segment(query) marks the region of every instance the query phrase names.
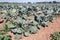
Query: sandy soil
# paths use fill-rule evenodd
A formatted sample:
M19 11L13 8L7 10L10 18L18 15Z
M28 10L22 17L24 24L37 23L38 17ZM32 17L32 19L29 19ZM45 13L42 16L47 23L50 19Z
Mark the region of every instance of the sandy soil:
M21 39L19 40L51 40L50 34L53 34L55 32L59 32L60 30L60 17L57 17L59 18L55 18L57 19L52 21L54 22L50 24L49 27L42 28L39 30L38 31L36 34L30 34L29 37L24 37ZM11 34L9 31L10 36L11 35L13 40L14 40L14 36L12 32Z

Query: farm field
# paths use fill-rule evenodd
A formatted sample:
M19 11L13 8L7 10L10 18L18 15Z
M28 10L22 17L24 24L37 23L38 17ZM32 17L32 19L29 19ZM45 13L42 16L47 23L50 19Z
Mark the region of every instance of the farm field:
M32 3L0 3L0 40L60 40L60 4L58 3L47 3L43 4L45 3L40 4ZM55 34L53 33L58 32Z
M51 40L50 34L53 34L54 32L60 32L60 17L57 17L55 20L53 20L53 23L50 24L49 27L42 28L40 30L38 30L38 32L36 34L33 34L31 35L30 33L29 37L24 37L22 39L19 40ZM11 33L9 32L10 35L12 36L12 38L14 40L13 38L14 38L14 35L13 34L11 35ZM13 35L13 36L12 35Z

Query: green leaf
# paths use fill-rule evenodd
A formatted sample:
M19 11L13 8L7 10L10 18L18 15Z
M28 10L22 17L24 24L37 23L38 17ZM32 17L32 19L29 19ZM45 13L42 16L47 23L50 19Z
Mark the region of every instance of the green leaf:
M15 35L15 40L20 40L22 37L22 35L18 34Z
M38 29L41 29L43 27L40 25L36 25Z
M16 27L12 24L7 24L8 29L12 29Z
M29 30L30 30L30 33L34 33L33 34L37 32L37 30L38 30L36 26L31 26Z
M24 36L28 37L30 33L27 31L28 32L24 32Z
M0 40L11 40L11 39L10 35L2 35L1 37L0 35Z

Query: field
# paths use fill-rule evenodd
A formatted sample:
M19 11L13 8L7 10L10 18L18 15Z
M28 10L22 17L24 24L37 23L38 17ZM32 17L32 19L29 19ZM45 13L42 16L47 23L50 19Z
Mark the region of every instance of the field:
M0 3L0 40L52 40L52 39L51 35L56 32L60 32L60 4L58 3L54 3L48 4L50 3L40 4L32 3L34 4L29 3L31 4L23 3ZM59 40L60 40L60 39L56 39Z
M55 32L60 32L60 21L59 21L60 17L58 17L55 20L53 20L53 23L50 24L49 27L42 28L40 30L38 30L38 32L36 34L30 34L29 37L25 37L23 36L23 38L19 40L27 40L28 39L28 40L50 40L53 39L49 36ZM11 35L13 40L14 40L14 37L15 35L12 34L12 33L9 32L10 35ZM13 36L12 35L13 35Z

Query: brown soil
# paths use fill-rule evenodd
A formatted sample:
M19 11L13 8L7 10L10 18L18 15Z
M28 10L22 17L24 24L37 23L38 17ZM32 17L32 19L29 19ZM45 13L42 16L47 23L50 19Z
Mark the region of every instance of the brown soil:
M52 21L54 22L50 24L49 27L42 28L39 30L38 31L36 34L30 34L29 37L24 37L21 39L19 40L51 40L50 34L53 34L55 32L59 32L60 30L60 17L57 17L59 18L55 18L57 19ZM14 36L12 32L11 34L9 31L10 36L11 35L13 40L14 40Z
M0 28L3 28L3 23L0 23ZM0 18L0 22L1 22L5 19Z
M3 24L1 22L0 27L1 28L3 28Z
M4 19L0 18L0 22L4 21Z

